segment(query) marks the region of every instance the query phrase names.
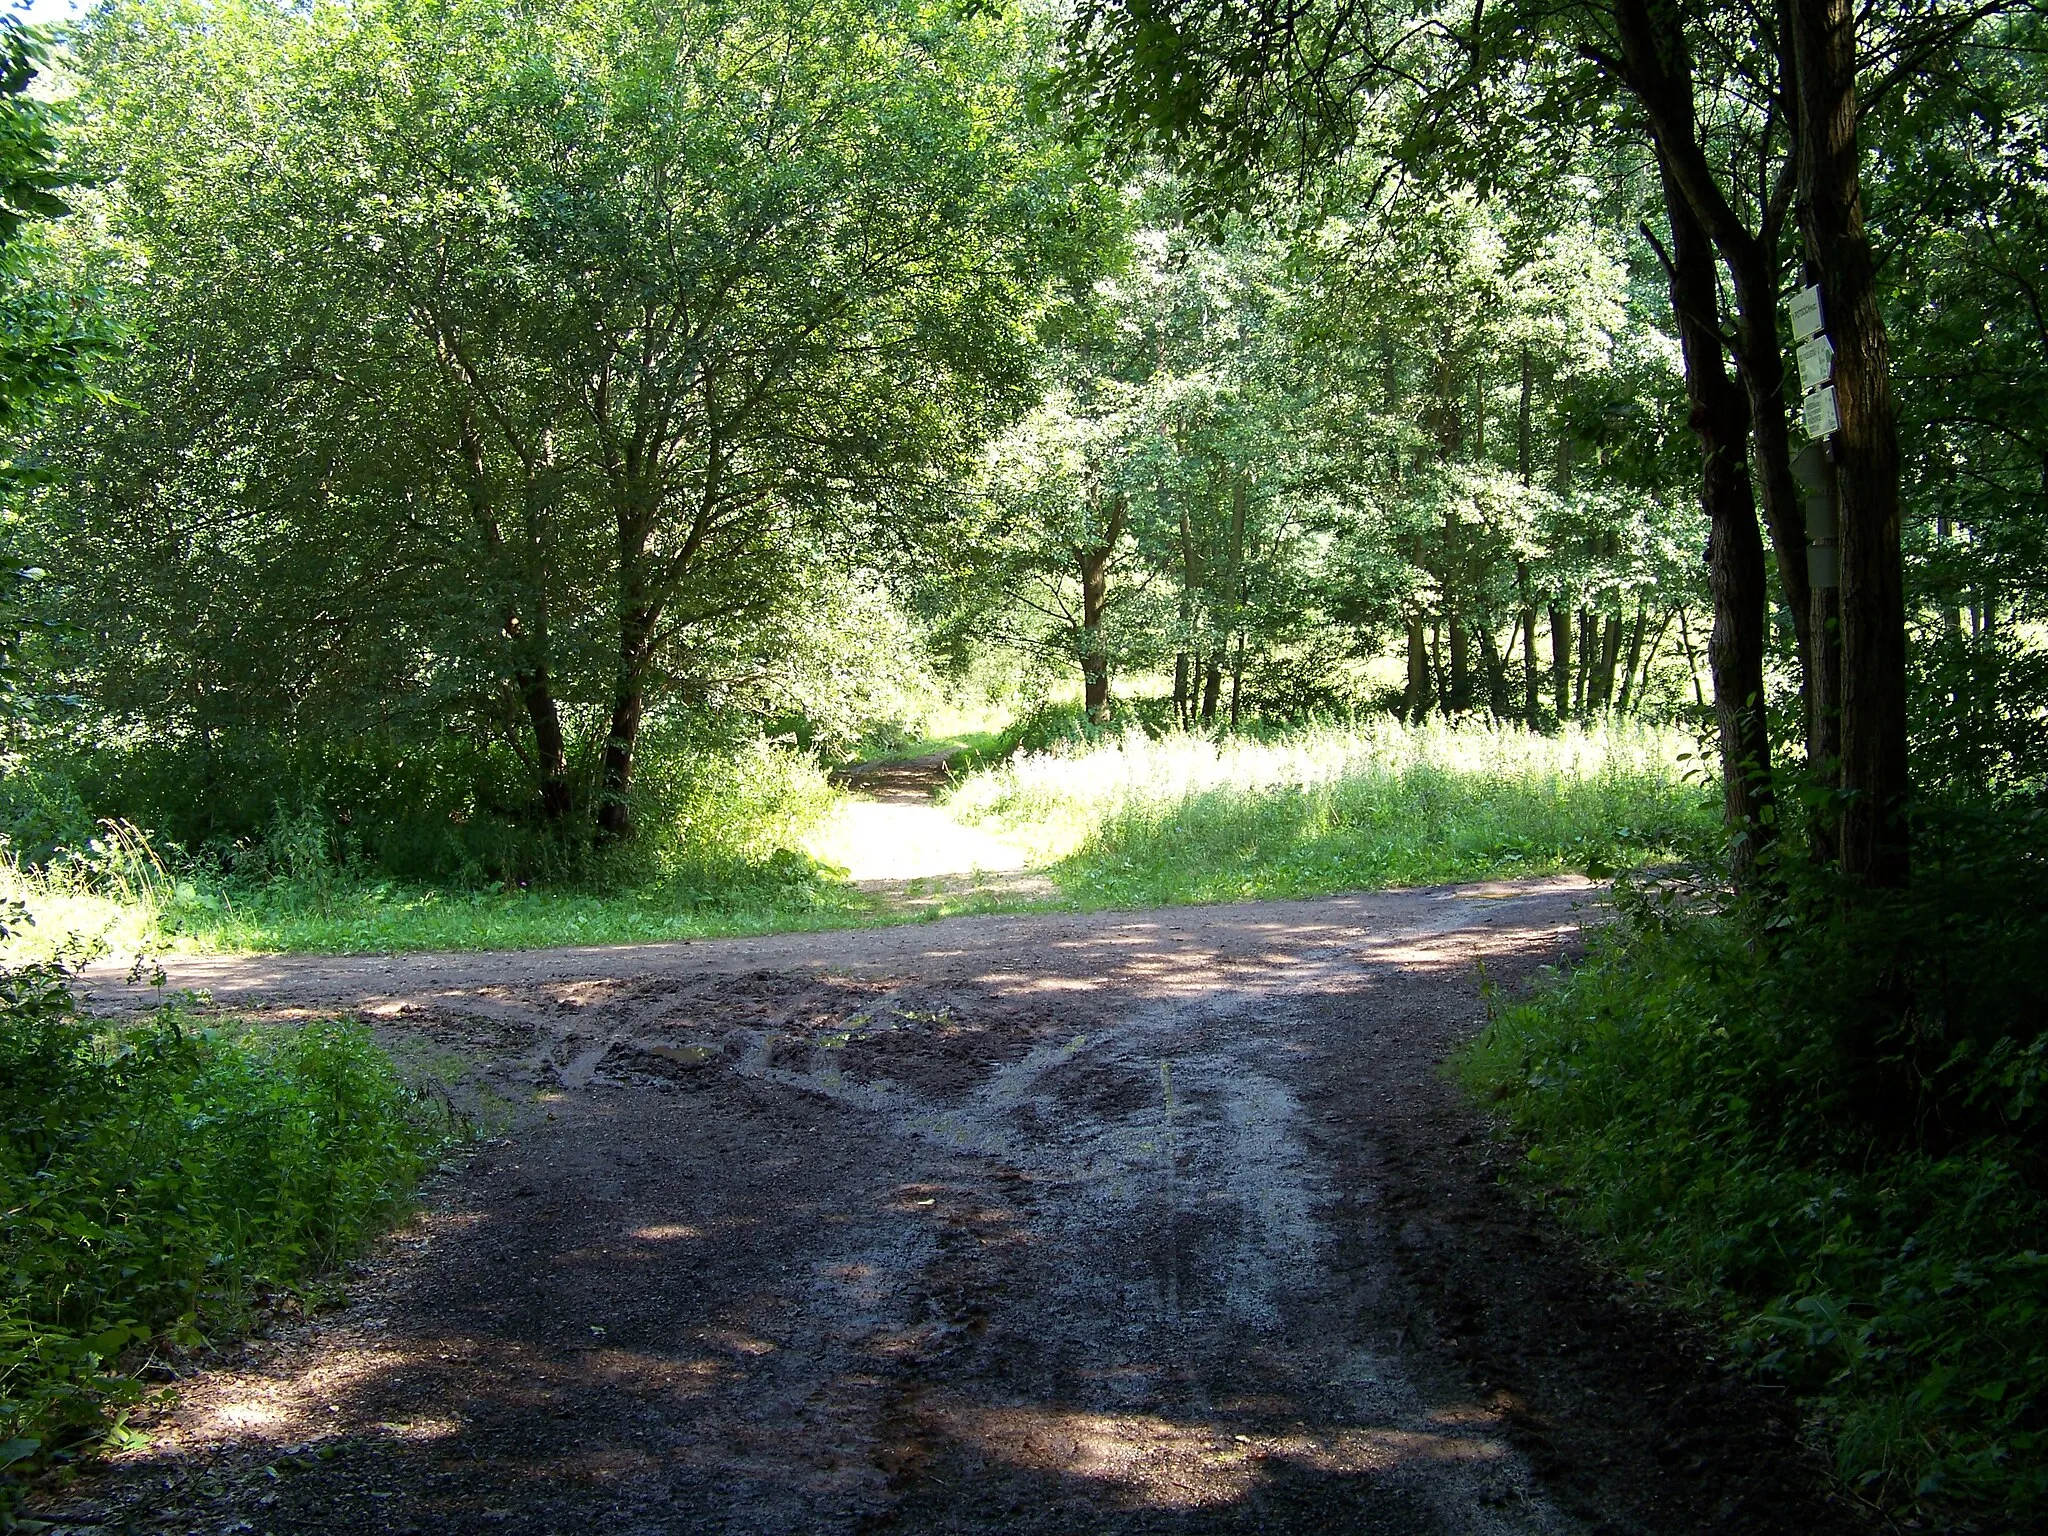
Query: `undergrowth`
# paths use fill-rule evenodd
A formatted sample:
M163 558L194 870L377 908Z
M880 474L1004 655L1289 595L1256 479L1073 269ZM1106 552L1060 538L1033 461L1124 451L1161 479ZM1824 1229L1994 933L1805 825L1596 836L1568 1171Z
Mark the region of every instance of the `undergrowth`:
M1603 1244L1620 1267L1723 1328L1749 1367L1802 1393L1847 1482L1872 1501L1960 1530L2028 1526L2048 1498L2048 866L2039 815L1929 827L1921 845L1941 850L1908 892L1847 902L1812 871L1785 870L1791 893L1765 910L1720 905L1674 887L1621 887L1621 921L1593 937L1585 962L1497 1016L1460 1063L1466 1081L1525 1143L1532 1185Z
M160 1352L190 1350L244 1331L257 1308L314 1282L402 1212L429 1156L454 1127L410 1089L360 1027L331 1023L231 1035L202 1027L170 1008L136 1027L112 1028L75 1015L61 970L31 965L0 978L0 1419L0 1517L10 1504L11 1477L120 1436L123 1411L141 1396L140 1377Z

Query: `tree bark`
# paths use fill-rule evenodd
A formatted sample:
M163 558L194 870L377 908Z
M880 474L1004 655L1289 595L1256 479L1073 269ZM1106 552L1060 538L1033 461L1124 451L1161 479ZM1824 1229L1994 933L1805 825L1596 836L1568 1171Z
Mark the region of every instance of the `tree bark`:
M1748 404L1728 374L1723 356L1718 276L1712 243L1672 178L1668 160L1658 151L1672 235L1666 270L1680 337L1691 423L1702 452L1702 504L1709 523L1709 578L1714 600L1714 624L1708 647L1723 768L1724 818L1731 835L1731 873L1739 889L1753 885L1755 856L1775 834L1764 684L1766 568L1746 453Z
M644 721L645 703L644 679L659 611L643 602L627 608L621 615L613 700L602 763L597 825L600 836L609 842L629 839L634 829L630 800L638 733Z
M1617 0L1614 13L1622 46L1622 73L1644 110L1660 155L1667 199L1681 198L1726 262L1737 302L1732 343L1749 406L1748 419L1765 521L1797 641L1803 714L1811 758L1818 715L1813 703L1816 668L1827 665L1825 650L1816 650L1802 502L1792 475L1784 389L1785 361L1779 339L1779 239L1788 184L1764 189L1756 229L1748 228L1714 177L1697 130L1691 55L1681 11L1652 0Z
M1108 572L1123 530L1128 504L1121 491L1111 497L1109 514L1098 542L1076 550L1082 593L1082 622L1079 659L1084 681L1084 707L1091 722L1106 723L1109 715L1110 666L1104 627L1108 602Z
M1855 78L1855 12L1847 0L1791 0L1800 122L1799 181L1807 257L1821 288L1824 321L1835 348L1834 376L1840 427L1834 438L1839 527L1841 670L1840 727L1842 810L1839 859L1845 875L1875 886L1900 886L1910 877L1903 574L1900 547L1899 455L1888 375L1888 340L1878 303L1873 260L1861 207Z
M1469 710L1473 701L1469 632L1460 615L1454 610L1448 617L1448 634L1450 654L1450 671L1448 704L1450 713L1460 713Z
M1407 618L1407 683L1403 698L1403 716L1412 721L1420 721L1433 704L1433 690L1427 645L1421 615L1411 612Z
M1554 603L1548 606L1548 616L1552 655L1552 681L1555 711L1560 723L1571 718L1571 682L1572 642L1571 623L1565 611Z
M1617 713L1627 716L1635 682L1636 671L1641 659L1642 648L1647 626L1647 600L1639 596L1637 612L1630 630L1625 662L1621 670L1621 682L1619 699L1616 705Z

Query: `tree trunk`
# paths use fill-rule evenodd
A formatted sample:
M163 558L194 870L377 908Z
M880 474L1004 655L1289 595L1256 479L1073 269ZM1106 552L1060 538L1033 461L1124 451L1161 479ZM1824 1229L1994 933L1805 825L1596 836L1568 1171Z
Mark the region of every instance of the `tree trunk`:
M1229 725L1233 734L1238 730L1240 722L1240 699L1244 660L1245 638L1241 629L1236 638L1235 652L1231 668L1229 710Z
M1821 718L1815 706L1817 672L1827 665L1833 652L1818 644L1812 617L1814 597L1807 561L1808 542L1802 497L1791 470L1791 450L1785 394L1785 363L1779 339L1780 321L1777 248L1778 228L1774 222L1764 235L1728 260L1739 312L1734 347L1749 402L1757 484L1780 585L1794 628L1799 657L1802 713L1810 761L1818 761L1815 732Z
M1723 357L1718 277L1713 246L1673 179L1665 154L1658 156L1672 234L1667 267L1671 298L1680 336L1691 424L1701 447L1702 502L1709 524L1709 577L1714 599L1714 625L1708 648L1723 765L1724 817L1731 834L1731 873L1739 888L1752 884L1755 856L1774 834L1764 683L1766 575L1763 547L1746 459L1747 409L1742 393L1728 375Z
M1838 496L1839 603L1841 642L1841 868L1853 879L1880 886L1901 885L1910 875L1903 579L1900 546L1899 458L1888 374L1888 340L1878 303L1874 265L1861 209L1855 78L1855 12L1848 0L1791 0L1799 108L1799 181L1807 257L1821 287L1823 316L1835 350L1834 377L1840 427L1833 440Z
M1636 670L1642 658L1642 648L1647 626L1647 601L1639 596L1637 612L1630 630L1625 663L1622 668L1620 694L1616 707L1617 713L1626 716L1629 712L1630 703L1635 684Z
M1574 712L1583 718L1588 711L1588 682L1594 660L1596 627L1594 616L1589 610L1581 609L1577 615L1578 633L1578 662L1574 687Z
M1944 577L1942 589L1942 628L1944 635L1952 639L1960 638L1962 632L1961 613L1950 578ZM1937 545L1945 554L1952 534L1949 516L1945 510L1939 510L1936 522ZM2048 468L2044 468L2044 475L2048 475Z
M1482 664L1487 683L1488 712L1497 720L1512 718L1505 655L1494 637L1490 620L1483 619L1478 635ZM1512 653L1518 622L1508 638L1508 652Z
M519 692L533 733L542 818L549 826L558 826L565 822L572 808L565 739L546 664L541 662L514 675L514 683Z
M1407 683L1403 698L1403 717L1412 721L1420 721L1433 704L1433 687L1426 639L1420 614L1410 613L1407 619Z
M1082 620L1079 659L1084 681L1084 708L1090 721L1107 724L1109 716L1110 664L1104 627L1108 600L1108 575L1121 535L1127 509L1127 498L1119 492L1113 496L1099 542L1075 550L1082 590Z
M1106 606L1108 550L1098 548L1082 552L1079 561L1083 612L1078 659L1084 682L1084 707L1089 719L1099 723L1107 720L1109 696L1109 664L1102 627L1103 614Z
M1216 720L1221 695L1222 670L1219 653L1211 653L1207 658L1201 709L1201 721L1204 726L1213 726Z
M1521 603L1520 616L1524 693L1524 722L1529 729L1536 729L1540 723L1538 670L1535 634L1536 613L1531 592L1530 575L1526 561L1517 560L1518 595Z
M1570 622L1564 610L1554 603L1548 606L1548 615L1552 654L1552 680L1555 711L1560 723L1571 718L1571 684L1572 638Z
M1603 711L1611 708L1614 700L1616 673L1620 662L1623 628L1623 622L1619 614L1610 614L1605 618L1598 673L1598 708Z
M1448 620L1450 663L1449 712L1460 713L1470 709L1473 698L1470 657L1470 637L1464 622L1457 612L1453 611Z
M1184 649L1176 652L1175 663L1174 702L1176 723L1184 729L1190 722L1189 696L1190 678L1190 660L1188 652Z
M1682 646L1686 654L1689 678L1694 689L1696 706L1704 708L1706 702L1700 682L1697 654L1690 637L1686 611L1682 606L1678 612Z
M597 824L600 836L608 841L620 841L632 836L633 828L630 800L638 732L644 720L644 675L659 614L649 605L630 607L621 617L613 702L602 762Z

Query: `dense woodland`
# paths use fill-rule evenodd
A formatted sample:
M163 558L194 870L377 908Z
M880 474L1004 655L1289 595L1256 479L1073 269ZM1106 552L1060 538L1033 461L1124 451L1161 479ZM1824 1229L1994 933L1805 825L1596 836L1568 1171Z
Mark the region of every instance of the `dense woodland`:
M2048 1493L2039 1218L2048 1208L2048 829L2048 17L2030 1L1509 0L1489 6L1301 0L1088 0L1071 7L914 0L603 0L568 8L479 0L105 0L59 38L6 23L0 175L6 767L0 817L17 868L90 867L123 827L196 880L322 869L454 885L633 881L644 850L718 843L714 762L842 762L905 732L917 699L979 689L1016 705L1069 697L1068 737L1264 735L1381 715L1555 735L1636 720L1698 733L1715 831L1660 839L1658 874L1621 880L1624 923L1551 998L1502 1013L1469 1071L1528 1139L1577 1219L1811 1398L1849 1486L1889 1507L2016 1513ZM1840 425L1806 461L1793 295L1812 284L1824 311Z

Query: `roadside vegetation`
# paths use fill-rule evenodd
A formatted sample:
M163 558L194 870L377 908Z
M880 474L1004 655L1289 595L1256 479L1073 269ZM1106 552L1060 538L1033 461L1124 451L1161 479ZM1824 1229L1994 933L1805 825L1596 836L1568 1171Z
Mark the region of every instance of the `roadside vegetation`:
M261 1313L315 1306L331 1273L404 1211L420 1173L457 1127L449 1113L408 1086L360 1027L326 1022L273 1030L224 1031L169 1006L144 1023L118 1026L76 1017L62 969L27 965L0 973L0 1376L0 1523L5 1521L25 1471L43 1469L123 1437L123 1415L169 1375L162 1366L239 1335Z
M1945 1528L2024 1529L2048 1501L2048 1439L2039 1416L2048 1363L2048 1200L2040 1165L2048 1108L2048 868L2039 857L2039 812L2020 812L2018 827L1980 814L1939 827L1947 853L1909 892L1845 906L1838 881L1808 867L1784 867L1785 904L1748 911L1709 871L1618 888L1619 923L1593 937L1588 957L1525 1002L1498 1000L1490 1026L1458 1064L1466 1081L1524 1143L1530 1191L1585 1229L1645 1293L1689 1307L1729 1337L1742 1364L1794 1390L1811 1406L1848 1487L1881 1508L1919 1507Z

